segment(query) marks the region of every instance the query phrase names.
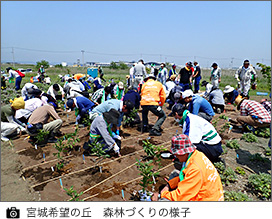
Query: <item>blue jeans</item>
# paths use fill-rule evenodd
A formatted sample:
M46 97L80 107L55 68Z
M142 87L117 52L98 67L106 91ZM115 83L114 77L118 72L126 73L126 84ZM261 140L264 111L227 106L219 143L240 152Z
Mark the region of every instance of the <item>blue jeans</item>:
M20 89L20 85L22 80L22 76L21 78L20 76L16 78L15 85L15 90L19 90Z
M179 86L183 87L182 88L182 92L186 90L190 89L190 84L189 83L185 84L183 83L179 83Z
M200 79L201 81L201 76L197 77L196 77L194 81L194 92L197 93L198 93L199 89Z

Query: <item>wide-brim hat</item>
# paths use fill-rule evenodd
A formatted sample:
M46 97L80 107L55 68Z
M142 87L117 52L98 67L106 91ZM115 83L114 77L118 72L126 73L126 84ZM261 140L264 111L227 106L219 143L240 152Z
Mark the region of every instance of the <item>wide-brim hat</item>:
M240 108L240 106L243 100L247 98L240 96L242 95L238 95L235 100L235 104L236 104L238 111Z
M203 80L201 85L202 87L207 85L208 83L208 82L204 80L204 82Z
M225 93L229 93L233 91L235 89L229 85L227 85L224 90L223 92Z
M172 144L170 152L173 154L178 155L185 155L183 154L194 152L196 148L196 146L192 144L188 136L184 134L179 134L181 135L173 136L172 139Z
M118 84L119 89L122 89L120 90L124 89L124 85L123 82L120 81Z
M116 110L112 108L109 112L107 112L103 113L103 116L106 121L111 124L117 125L118 124L118 120L120 116L120 115L119 111Z
M174 74L170 76L170 80L175 80L176 79L176 75Z

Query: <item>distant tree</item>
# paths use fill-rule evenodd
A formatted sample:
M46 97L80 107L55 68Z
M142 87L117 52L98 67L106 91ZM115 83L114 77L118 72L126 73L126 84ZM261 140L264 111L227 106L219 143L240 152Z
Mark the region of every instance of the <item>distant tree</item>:
M111 68L109 69L118 69L119 67L116 63L112 61L113 62L111 62L109 67Z
M56 64L55 67L58 68L63 68L63 65L61 64Z
M128 66L123 62L119 62L119 65L120 69L124 69L122 70L128 69Z
M256 63L258 66L262 68L261 71L262 74L264 78L267 78L267 81L268 87L272 88L271 87L271 66L267 66L261 63Z
M36 69L39 69L42 64L44 68L45 69L49 68L49 62L45 60L40 60L42 61L36 62L36 67L35 65Z

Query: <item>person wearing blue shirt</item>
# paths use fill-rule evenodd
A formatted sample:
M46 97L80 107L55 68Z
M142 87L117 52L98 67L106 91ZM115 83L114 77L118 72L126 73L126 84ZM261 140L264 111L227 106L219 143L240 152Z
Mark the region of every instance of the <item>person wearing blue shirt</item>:
M215 114L211 105L206 99L197 95L193 95L193 91L191 90L187 90L183 92L182 95L183 98L186 103L189 103L189 105L188 109L192 114L197 115L205 119L210 122Z
M78 124L80 122L89 115L89 112L92 111L92 110L95 105L95 103L94 103L87 98L83 96L77 96L79 97L69 99L66 104L70 109L77 108L79 112L76 119L76 124Z

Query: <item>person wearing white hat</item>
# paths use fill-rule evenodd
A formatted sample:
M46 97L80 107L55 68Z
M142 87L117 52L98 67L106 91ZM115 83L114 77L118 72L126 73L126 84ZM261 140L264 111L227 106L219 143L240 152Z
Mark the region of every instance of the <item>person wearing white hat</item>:
M237 90L236 90L232 87L229 85L227 85L224 90L223 93L224 91L224 99L226 99L226 103L229 104L233 104L237 96L239 95Z
M113 89L114 95L116 99L121 100L123 97L125 92L124 91L124 86L123 82L120 81L119 83L115 85Z
M199 95L194 95L192 90L185 90L182 94L182 96L185 102L188 103L189 103L189 105L188 109L192 114L197 115L205 119L210 122L215 114L211 105L207 100L202 97L198 96Z

